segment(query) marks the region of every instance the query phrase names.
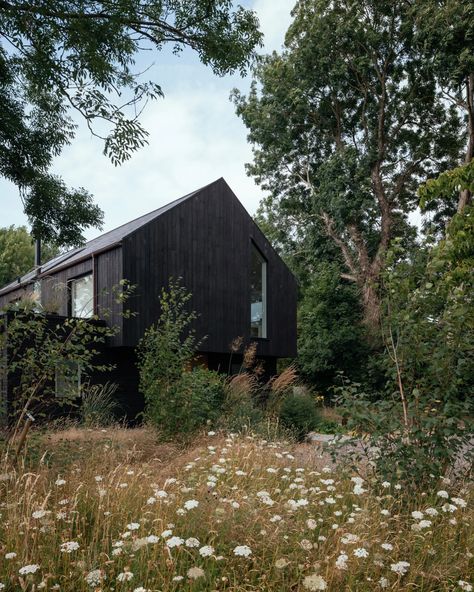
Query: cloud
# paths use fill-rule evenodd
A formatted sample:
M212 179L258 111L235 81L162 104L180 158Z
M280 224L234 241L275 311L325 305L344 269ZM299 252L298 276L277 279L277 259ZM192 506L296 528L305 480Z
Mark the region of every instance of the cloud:
M279 51L284 41L285 34L291 22L291 11L296 4L296 0L254 0L253 8L257 13L264 36L264 49L266 52Z
M78 119L79 129L75 140L55 161L54 172L61 175L69 186L87 188L105 213L106 231L200 187L220 177L224 177L250 213L254 214L263 193L246 174L244 164L252 160L251 148L246 140L247 130L237 116L228 95L235 85L245 91L251 81L234 76L217 78L191 52L183 54L182 59L162 53L158 55L154 73L165 92L165 98L148 105L142 117L143 126L150 132L149 145L134 154L131 160L119 167L114 167L102 153L103 145L101 141L91 136L83 122ZM289 23L293 0L255 0L252 6L257 12L265 38L265 51L280 49ZM2 179L0 186L1 225L26 223L16 188ZM87 231L87 239L97 235L97 230Z

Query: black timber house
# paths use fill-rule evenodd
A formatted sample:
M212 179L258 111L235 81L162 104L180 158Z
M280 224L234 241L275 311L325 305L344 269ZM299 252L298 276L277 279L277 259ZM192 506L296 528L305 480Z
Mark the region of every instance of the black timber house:
M297 288L295 279L223 178L169 204L127 223L43 264L0 290L0 309L35 292L45 312L51 311L62 317L100 315L100 310L110 310L111 314L106 322L119 327L120 331L108 344L104 355L116 368L111 375L100 379L116 382L119 386L117 395L131 417L140 411L143 404L138 393L138 375L134 350L145 331L156 319L159 311L158 297L171 277L182 278L182 283L192 294L191 306L199 315L195 325L197 337L206 336L199 349L200 363L211 369L228 371L231 341L241 336L245 344L257 342L257 354L269 375L276 373L276 359L296 357L296 310ZM126 306L136 314L130 318L123 318L120 304L115 301L112 290L124 278L137 288ZM240 367L239 357L234 355L232 359L234 367Z

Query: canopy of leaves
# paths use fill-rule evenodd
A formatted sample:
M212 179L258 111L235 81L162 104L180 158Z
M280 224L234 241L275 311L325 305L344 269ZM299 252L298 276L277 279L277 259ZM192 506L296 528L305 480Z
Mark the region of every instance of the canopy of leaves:
M235 91L233 95L237 110L249 130L249 139L254 146L254 161L247 169L270 194L260 215L271 216L291 241L303 241L305 251L308 247L305 236L321 234L337 248L345 276L358 284L363 305L377 307L373 292L383 266L384 255L394 235L411 241L414 233L407 222L407 214L417 207L417 188L420 182L458 162L463 141L457 108L444 100L431 67L413 44L412 22L407 3L400 1L346 0L339 2L301 0L293 10L294 21L287 33L284 50L281 55L275 53L262 59L255 71L255 80L248 97Z
M102 214L84 189L68 190L62 181L48 172L54 157L73 139L76 127L70 114L75 110L83 116L92 133L103 138L105 154L117 165L146 143L148 133L141 125L138 118L146 102L164 95L160 87L155 81L145 81L134 68L137 53L145 49L161 50L165 44L171 44L177 53L186 46L195 50L203 63L209 65L218 75L246 68L261 37L254 12L236 6L229 0L108 0L87 2L82 0L46 0L27 2L20 0L0 0L0 103L2 110L0 126L0 174L18 186L34 235L66 246L81 242L83 228L101 225Z
M0 287L12 281L17 277L22 275L32 269L34 265L35 249L32 237L25 226L17 227L11 226L4 228L0 228ZM53 246L43 243L42 249L44 261L53 257L58 253L57 249Z

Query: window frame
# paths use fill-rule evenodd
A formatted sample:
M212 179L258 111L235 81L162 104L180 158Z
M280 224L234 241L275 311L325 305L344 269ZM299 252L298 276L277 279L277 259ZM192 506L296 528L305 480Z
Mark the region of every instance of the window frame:
M254 240L252 238L250 242L251 247L250 256L250 277L251 279L251 274L253 250L258 254L261 259L261 271L262 293L262 314L261 335L252 335L252 314L251 309L252 305L251 290L251 283L250 287L250 337L254 340L268 340L268 265L268 261Z
M93 271L89 271L82 274L68 279L67 282L68 306L68 316L73 317L73 287L74 283L79 281L90 276L91 280L92 289L91 306L91 314L87 316L83 316L75 317L74 318L82 318L87 319L92 318L95 314L95 306L94 283L94 275Z

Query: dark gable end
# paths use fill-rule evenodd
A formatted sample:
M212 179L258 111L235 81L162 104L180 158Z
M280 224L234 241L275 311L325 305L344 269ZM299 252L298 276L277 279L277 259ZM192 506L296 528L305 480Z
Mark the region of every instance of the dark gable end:
M123 239L122 246L124 277L137 286L137 293L133 300L133 308L138 314L132 319L124 321L124 345L134 346L159 313L158 299L161 288L167 284L170 277L181 277L185 286L193 295L192 306L200 315L195 327L199 337L207 336L201 347L201 351L228 353L231 341L240 336L247 340L250 336L250 261L252 241L268 262L267 310L268 339L257 339L259 355L275 357L294 357L296 353L296 307L297 289L295 279L223 178L193 193L191 197L179 203Z

